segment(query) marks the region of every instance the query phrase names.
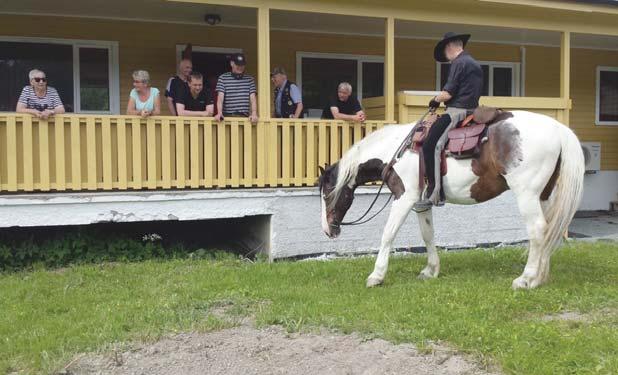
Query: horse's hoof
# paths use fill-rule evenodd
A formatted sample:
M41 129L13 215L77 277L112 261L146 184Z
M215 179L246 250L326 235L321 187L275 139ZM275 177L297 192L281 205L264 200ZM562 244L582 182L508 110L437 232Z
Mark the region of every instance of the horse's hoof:
M542 280L538 278L533 278L521 276L512 281L512 287L514 290L521 289L533 289L543 284Z
M372 277L370 277L367 279L366 286L367 288L371 288L383 284L383 280L381 279L376 278Z
M418 279L421 280L427 280L437 278L438 274L438 272L434 271L428 267L427 267L421 271L418 276Z

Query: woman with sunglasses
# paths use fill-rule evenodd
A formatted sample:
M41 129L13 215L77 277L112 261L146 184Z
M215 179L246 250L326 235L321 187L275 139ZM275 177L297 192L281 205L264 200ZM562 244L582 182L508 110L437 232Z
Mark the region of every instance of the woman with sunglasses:
M160 115L160 100L159 89L149 86L150 77L148 72L144 70L138 70L133 73L133 85L134 87L130 93L130 96L127 107L127 115L138 115L142 117L146 117L152 115Z
M56 89L47 86L47 79L44 72L38 69L34 69L29 72L30 85L23 88L16 107L16 112L21 113L29 113L38 118L45 119L56 114L65 113L65 109Z

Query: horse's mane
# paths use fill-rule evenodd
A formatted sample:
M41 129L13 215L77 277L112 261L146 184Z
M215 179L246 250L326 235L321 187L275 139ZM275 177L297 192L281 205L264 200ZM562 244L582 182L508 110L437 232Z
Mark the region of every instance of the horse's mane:
M333 191L329 195L331 205L335 205L343 188L356 178L360 164L367 160L366 155L368 150L378 146L378 143L381 143L394 134L396 130L401 129L401 125L390 125L382 128L372 133L355 144L347 151L343 155L338 164L338 171L336 184Z

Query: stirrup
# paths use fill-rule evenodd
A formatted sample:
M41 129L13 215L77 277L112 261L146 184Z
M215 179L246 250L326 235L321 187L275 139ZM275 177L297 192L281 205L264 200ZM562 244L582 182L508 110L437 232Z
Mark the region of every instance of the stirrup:
M414 203L413 207L411 208L416 212L423 212L428 210L432 208L433 204L433 202L429 199L423 199Z

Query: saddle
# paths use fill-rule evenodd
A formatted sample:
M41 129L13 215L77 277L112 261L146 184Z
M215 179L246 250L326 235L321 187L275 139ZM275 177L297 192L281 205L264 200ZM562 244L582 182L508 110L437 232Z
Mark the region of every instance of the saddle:
M475 109L472 114L468 116L454 128L448 131L448 140L444 150L442 151L440 164L441 176L446 175L447 171L446 157L449 156L459 159L473 158L478 156L481 150L481 146L487 139L486 135L489 126L513 116L512 113L496 108L482 106ZM436 122L440 115L433 112L418 126L414 132L410 141L411 149L415 152L419 153L419 187L422 192L425 178L424 158L422 147L432 125Z

